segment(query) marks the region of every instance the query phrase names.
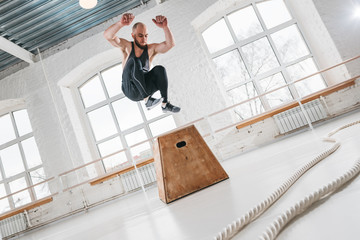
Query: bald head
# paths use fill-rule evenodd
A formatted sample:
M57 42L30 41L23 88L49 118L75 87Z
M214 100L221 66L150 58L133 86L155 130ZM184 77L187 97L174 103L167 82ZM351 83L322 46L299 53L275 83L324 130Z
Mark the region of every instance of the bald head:
M148 35L146 25L140 22L134 24L132 30L132 34L131 34L133 38L136 45L140 48L144 49L147 44L147 39Z
M141 22L138 22L134 24L132 28L132 31L133 33L137 31L135 30L139 29L137 28L141 29L145 28L146 30L146 25L145 24Z

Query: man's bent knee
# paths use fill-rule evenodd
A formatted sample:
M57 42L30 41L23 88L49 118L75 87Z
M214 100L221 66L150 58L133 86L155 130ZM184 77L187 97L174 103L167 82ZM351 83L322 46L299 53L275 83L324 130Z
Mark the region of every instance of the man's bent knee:
M164 66L160 65L156 65L153 69L155 72L164 73L166 74L166 70Z

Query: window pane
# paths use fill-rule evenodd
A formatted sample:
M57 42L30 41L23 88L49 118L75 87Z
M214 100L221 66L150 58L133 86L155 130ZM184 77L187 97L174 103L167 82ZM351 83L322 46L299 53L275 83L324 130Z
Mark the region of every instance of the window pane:
M146 159L151 158L152 154L151 147L150 149L150 144L147 142L137 146L130 149L131 150L131 154L135 161L145 160Z
M1 145L14 139L15 139L15 133L13 125L9 114L7 114L5 115L0 117L0 145Z
M0 157L3 164L4 170L6 177L10 177L22 172L25 171L18 145L16 144L2 150L0 150Z
M132 101L127 98L124 98L112 103L119 125L121 129L121 130L125 130L137 125L143 122L143 121L137 102Z
M244 120L254 116L263 112L264 110L260 100L258 99L256 99L240 105L236 107L235 108L234 113L235 111L236 117L240 120Z
M233 101L231 101L235 104L253 97L257 96L257 93L254 87L252 82L248 83L236 88L229 91L228 92L229 95Z
M125 136L125 138L129 147L135 144L145 140L147 139L147 137L144 129L139 129L141 130L138 130Z
M121 141L119 137L117 137L100 144L98 144L98 147L101 158L102 157L109 155L122 149L123 149L123 147ZM105 166L106 171L108 171L114 168L127 161L126 157L125 152L121 152L111 156L104 159L103 158L103 162Z
M24 110L21 110L13 112L14 117L19 135L20 136L22 136L28 133L32 132L32 129L27 111L28 110L22 109Z
M128 161L126 156L125 152L122 152L104 159L103 161L106 172L108 172L120 166Z
M319 91L325 88L326 87L323 80L322 80L321 76L315 76L294 84L300 96L303 97L315 92Z
M10 207L9 202L7 198L0 200L0 213L2 213L10 210ZM3 197L7 195L6 192L4 185L5 184L0 184L0 197Z
M42 182L46 180L46 176L43 168L40 168L36 170L31 172L30 174L32 181L33 184L36 184Z
M96 139L96 140L100 140L111 135L115 134L117 131L113 118L110 111L109 106L105 106L88 113L89 120Z
M255 76L260 73L263 73L274 68L280 66L267 38L265 37L261 39L253 42L242 47L242 51L243 51L248 62L251 73Z
M39 165L42 164L41 158L35 141L34 137L32 137L30 138L25 140L21 142L24 151L26 162L27 160L28 167L31 168Z
M318 71L318 69L315 64L312 58L309 58L296 64L290 66L286 68L292 81L294 81L312 74Z
M168 116L150 124L149 125L150 128L153 136L157 136L161 134L176 128L176 125L172 115Z
M242 40L255 35L263 31L263 30L259 21L256 15L252 6L250 6L243 9L241 9L233 13L228 16L229 21L236 35L239 40Z
M235 104L241 102L253 97L257 96L257 93L253 85L253 83L248 83L239 87L227 92L231 99L234 105ZM242 120L250 117L260 113L264 110L259 99L255 99L255 100L250 101L239 106L235 108L235 112L239 118L240 119Z
M235 50L230 52L229 52L213 59L224 83L225 87L229 87L237 83L240 83L245 81L249 79L250 78L248 73L242 60L238 51L239 50Z
M257 7L264 21L266 26L268 29L276 26L287 21L291 20L291 16L283 0L269 0L271 1L266 1L256 4Z
M290 101L292 100L292 97L288 87L287 87L268 94L264 96L268 101L269 104L272 108ZM277 74L271 76L260 81L260 85L263 91L266 92L277 88L286 85L285 79L281 73L277 73Z
M121 93L122 92L121 88L122 82L122 67L120 64L106 70L102 72L101 72L103 80L107 90L109 97L112 97Z
M302 78L314 73L318 71L318 70L312 58L308 58L308 59L288 67L286 69L288 72L292 81L294 81ZM326 87L326 86L321 76L322 75L316 75L314 76L299 82L295 83L295 86L300 96L305 96L312 93L320 90Z
M37 199L40 199L45 197L51 195L48 185L47 181L46 183L41 184L34 187ZM47 179L43 168L40 168L36 170L31 172L30 171L31 180L32 178L32 183L35 184L42 182Z
M4 199L0 200L0 213L4 213L5 212L10 211L10 207L8 199Z
M0 198L6 196L7 195L6 192L4 184L0 184Z
M279 53L281 58L284 62L288 62L292 61L309 54L309 51L296 25L292 25L273 34L271 36Z
M79 88L81 95L85 108L89 107L106 99L100 82L100 78L96 75L85 83L84 85Z
M115 137L117 138L114 138L105 142L98 144L98 146L100 154L102 157L113 153L118 151L122 149L123 149L123 147L121 141L119 137Z
M18 207L27 204L27 203L31 202L30 194L29 194L28 190L25 190L21 192L12 196L15 206L16 207ZM11 182L9 182L9 184L11 192L12 193L19 191L19 190L27 188L27 184L24 177L21 178Z
M149 142L144 142L146 143L141 144L130 149L132 157L133 157L135 161L137 161L141 159L145 159L151 157L152 155ZM137 131L132 133L125 136L125 138L129 147L130 147L135 144L143 141L147 139L147 137L144 129L141 129Z
M217 51L227 47L235 43L226 24L224 19L222 17L222 19L218 21L211 26L202 33L202 35L208 48L210 53L213 53Z
M158 107L156 107L150 110L147 110L143 101L141 104L143 111L145 114L147 120L149 120L162 115L165 114L162 111L160 106ZM160 92L158 91L151 96L158 99L159 98L161 98Z

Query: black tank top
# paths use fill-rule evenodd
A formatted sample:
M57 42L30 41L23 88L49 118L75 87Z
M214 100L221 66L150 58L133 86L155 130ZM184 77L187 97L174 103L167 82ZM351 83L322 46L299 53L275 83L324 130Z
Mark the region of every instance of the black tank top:
M142 68L143 72L148 72L149 70L149 61L148 50L148 46L146 45L143 51L143 52L139 58L137 57L136 57L134 45L134 42L131 42L132 46L132 50L127 61L129 61L130 58L132 58L136 61L140 61L141 63Z

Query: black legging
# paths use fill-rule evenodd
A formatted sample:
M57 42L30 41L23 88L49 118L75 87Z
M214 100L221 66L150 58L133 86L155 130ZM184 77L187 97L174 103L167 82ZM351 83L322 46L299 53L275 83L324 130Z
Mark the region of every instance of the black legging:
M130 58L127 63L123 71L122 78L122 89L125 95L130 99L134 101L139 101L153 94L160 89L161 96L163 99L163 103L167 102L168 79L165 68L162 66L158 65L153 68L148 72L142 70L141 62Z

